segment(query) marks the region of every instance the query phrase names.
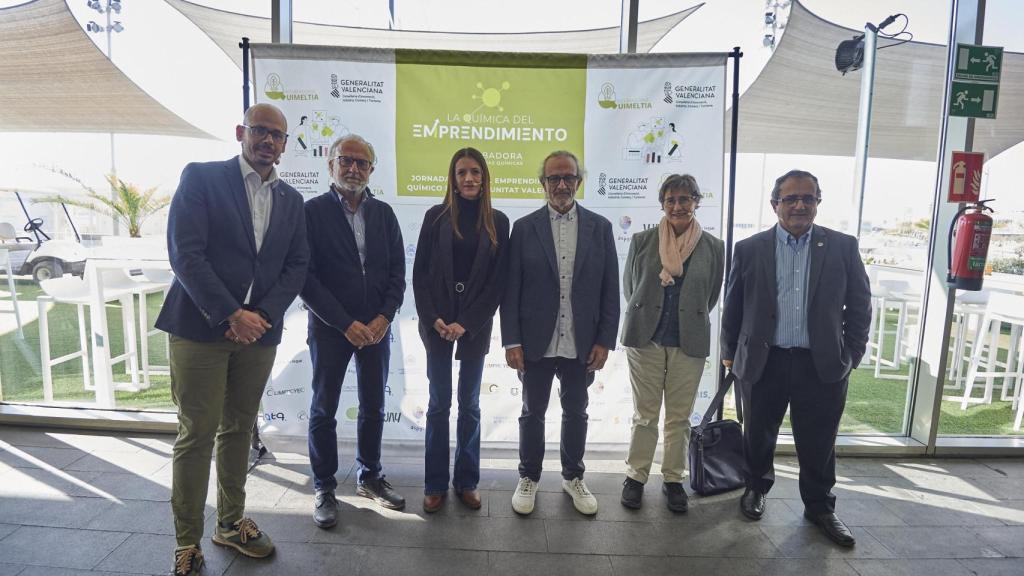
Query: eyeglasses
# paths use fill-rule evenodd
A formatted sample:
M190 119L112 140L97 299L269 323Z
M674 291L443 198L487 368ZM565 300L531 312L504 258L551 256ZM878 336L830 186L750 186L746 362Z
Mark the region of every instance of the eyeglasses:
M802 201L804 205L811 206L817 205L821 202L821 198L814 195L806 194L808 195L792 195L779 198L774 200L774 202L783 204L787 206L792 206L796 205L798 201Z
M663 204L671 206L689 204L699 204L701 197L693 195L681 195L679 196L669 196L665 198Z
M581 181L580 177L576 175L553 175L551 176L547 176L542 179L547 183L547 185L554 188L559 186L559 182L564 182L567 186L571 188Z
M335 160L339 162L342 167L348 169L354 165L361 171L366 171L370 168L372 164L369 160L342 155L334 158Z
M274 142L279 144L284 142L288 139L288 134L279 130L269 129L263 126L257 125L243 125L255 137L260 140L264 139L268 135L270 135Z

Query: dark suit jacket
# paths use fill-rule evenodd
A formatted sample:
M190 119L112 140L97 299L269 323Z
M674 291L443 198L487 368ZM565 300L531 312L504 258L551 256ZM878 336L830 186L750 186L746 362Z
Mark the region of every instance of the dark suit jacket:
M354 320L367 324L379 314L392 321L403 301L405 288L405 257L401 232L397 219L391 206L372 197L366 189L362 207L365 223L366 265L360 262L355 235L345 215L342 201L334 190L329 191L306 202L305 212L310 254L309 271L300 295L309 309L309 336L342 336Z
M724 244L721 240L704 231L687 262L687 270L682 282L678 303L678 313L680 348L688 357L705 358L710 354L710 312L717 303L720 296L724 271ZM623 345L629 347L642 347L650 344L662 316L665 289L661 284L659 274L662 268L659 246L659 228L655 227L635 234L632 238L623 276L623 291L627 304L621 339Z
M504 345L518 344L522 346L526 360L537 361L544 356L554 332L559 308L559 283L555 249L547 205L516 221L511 234L508 280L501 307L502 340ZM578 234L571 293L577 357L584 364L593 346L598 343L610 350L614 349L619 319L619 297L618 262L611 225L607 219L577 204Z
M439 204L429 209L424 218L417 245L413 273L413 284L421 338L428 353L445 350L451 344L441 339L432 325L438 317L447 323L458 322L467 332L457 341L456 358L460 359L481 356L488 353L494 315L499 305L507 271L508 255L509 221L502 212L494 210L494 222L498 246L492 251L490 238L481 228L478 245L465 291L458 295L458 312L456 313L455 279L453 273L453 244L454 238L450 215L439 216L444 212L444 204Z
M258 254L256 250L252 218L238 157L226 161L188 164L184 169L170 208L167 232L169 258L175 277L156 323L156 328L193 341L210 342L221 340L228 327L227 318L243 304L248 288L252 285L250 306L266 312L273 327L257 342L264 345L277 345L281 339L284 313L302 287L306 273L308 254L301 195L280 179L273 187L273 203L270 221Z
M808 280L807 319L811 353L819 379L824 382L835 382L843 379L858 365L864 353L868 339L871 313L869 280L860 257L856 238L815 224L810 241L810 276ZM727 285L721 331L722 358L734 360L732 370L740 381L749 385L760 380L772 342L777 320L777 292L775 262L776 231L774 227L736 244L732 266Z

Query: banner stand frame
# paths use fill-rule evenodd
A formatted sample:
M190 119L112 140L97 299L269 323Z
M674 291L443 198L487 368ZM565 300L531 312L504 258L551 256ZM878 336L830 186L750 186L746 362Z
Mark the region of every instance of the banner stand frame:
M733 60L732 102L731 113L731 134L729 160L729 177L728 206L726 214L725 237L725 270L727 280L731 269L733 246L733 235L736 177L736 167L738 140L739 106L739 78L740 60L743 55L740 47L736 45L727 57ZM719 391L725 380L726 371L719 358L718 365L718 379L717 388ZM741 405L739 398L740 386L733 387L736 400L736 408L739 421L743 420ZM723 419L723 407L719 406L717 418ZM719 356L721 351L719 347Z
M733 234L735 203L737 149L738 145L739 101L739 81L740 59L744 56L740 46L736 46L725 56L733 61L733 69L730 146L729 157L729 182L725 229L725 267L727 279L731 266L733 247ZM238 46L242 51L242 68L243 78L242 91L243 113L250 107L250 39L243 36ZM261 458L270 453L260 438L258 417L253 424L251 444L250 469L259 464ZM725 368L718 358L718 379L716 389L720 389L725 379ZM739 398L739 387L736 387L736 408L739 421L743 421L741 405ZM723 407L718 409L718 419L723 418Z

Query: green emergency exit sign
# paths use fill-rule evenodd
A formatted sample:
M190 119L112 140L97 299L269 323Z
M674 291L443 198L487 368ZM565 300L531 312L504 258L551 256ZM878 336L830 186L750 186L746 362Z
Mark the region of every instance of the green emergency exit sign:
M998 100L999 83L1002 67L1003 48L965 44L957 44L954 74L949 101L949 114L953 116L995 119Z

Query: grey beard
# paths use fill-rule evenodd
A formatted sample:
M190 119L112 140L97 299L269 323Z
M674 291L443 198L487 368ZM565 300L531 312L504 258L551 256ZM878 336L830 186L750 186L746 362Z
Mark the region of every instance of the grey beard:
M350 184L343 180L338 181L334 181L335 187L342 191L354 193L358 193L363 190L364 186Z

